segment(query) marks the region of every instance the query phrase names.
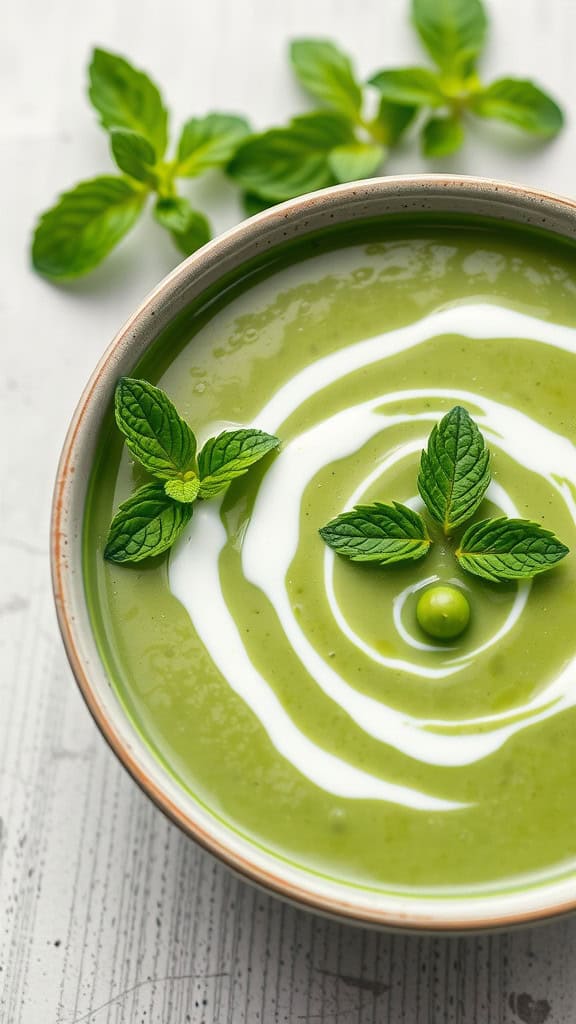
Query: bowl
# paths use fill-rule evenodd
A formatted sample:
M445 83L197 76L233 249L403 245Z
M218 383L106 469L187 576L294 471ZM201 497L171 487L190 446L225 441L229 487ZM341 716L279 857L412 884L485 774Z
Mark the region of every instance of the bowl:
M471 931L506 928L567 912L576 907L576 876L534 884L496 895L444 896L403 896L371 892L324 878L286 862L249 841L215 817L179 785L148 748L123 709L100 660L89 617L82 575L82 526L89 479L101 427L119 376L128 375L161 332L196 299L256 256L327 227L407 214L471 216L541 229L564 238L576 239L576 204L570 200L525 187L480 178L418 175L377 179L330 188L290 201L248 220L213 241L182 263L152 292L116 336L93 373L81 397L67 435L57 473L52 514L51 547L53 585L59 624L69 661L86 704L109 745L138 784L181 829L244 878L277 895L312 910L365 925L417 931Z

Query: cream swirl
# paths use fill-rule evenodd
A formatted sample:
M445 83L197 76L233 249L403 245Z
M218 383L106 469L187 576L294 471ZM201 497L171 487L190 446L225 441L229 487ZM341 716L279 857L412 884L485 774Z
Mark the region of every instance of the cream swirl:
M546 687L520 709L456 722L417 718L359 692L310 644L292 608L285 580L298 547L302 496L312 480L329 462L353 453L373 437L407 421L422 424L422 434L388 456L349 497L348 508L394 463L422 446L446 399L469 406L487 437L519 464L541 476L559 493L576 523L576 510L570 486L576 486L576 451L572 443L519 411L466 390L403 390L354 405L322 420L286 443L263 479L242 544L242 570L246 579L261 589L274 608L290 646L317 685L366 734L416 760L444 767L467 765L493 754L513 733L576 703L576 657ZM325 751L309 739L284 710L271 685L252 664L237 625L226 604L217 563L227 538L216 503L199 506L188 533L171 556L169 572L170 589L187 609L196 630L217 668L258 717L278 751L312 782L331 793L349 798L386 800L420 810L448 810L462 806L374 776ZM358 343L316 361L282 386L254 420L260 428L282 434L281 426L310 396L353 372L444 333L476 338L522 338L576 352L576 331L491 305L464 305L444 309L402 329ZM324 588L336 626L366 656L386 667L437 680L456 673L513 628L528 600L529 584L520 586L505 622L489 641L463 656L449 654L438 667L423 666L408 658L390 658L373 649L351 629L338 605L333 584L334 555L326 549L324 564ZM492 483L492 498L510 515L519 514L509 495ZM415 400L432 407L414 415L390 411ZM282 516L275 545L266 544L269 524ZM401 634L401 605L407 594L398 594L393 614ZM456 733L465 724L466 734Z

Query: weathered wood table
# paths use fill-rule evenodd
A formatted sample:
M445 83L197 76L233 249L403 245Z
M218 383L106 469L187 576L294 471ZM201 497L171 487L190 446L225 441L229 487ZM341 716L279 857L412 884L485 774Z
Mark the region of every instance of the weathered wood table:
M363 74L388 64L416 62L421 56L406 19L407 0L293 0L281 6L268 0L212 0L205 2L102 0L89 5L71 0L18 0L3 11L0 50L2 220L0 298L1 531L0 536L0 1021L4 1024L245 1024L301 1021L346 1024L501 1024L567 1024L576 1020L576 919L513 935L455 939L394 937L326 922L277 902L241 883L168 824L129 779L100 738L76 690L60 644L51 601L47 553L49 501L57 457L67 422L84 382L111 336L148 289L175 264L171 243L151 224L140 226L111 261L91 277L68 288L51 287L28 269L26 249L34 216L64 187L109 168L106 142L84 97L86 61L94 42L125 52L160 79L177 120L213 109L248 111L260 127L306 106L291 78L285 58L286 40L295 34L333 35L356 54ZM485 126L444 169L509 178L576 193L576 4L571 0L491 0L492 34L485 61L486 72L536 75L567 104L572 118L562 138L544 149L523 141L499 145ZM233 189L215 175L192 189L222 229L240 217ZM423 168L415 143L407 143L388 168L409 173Z

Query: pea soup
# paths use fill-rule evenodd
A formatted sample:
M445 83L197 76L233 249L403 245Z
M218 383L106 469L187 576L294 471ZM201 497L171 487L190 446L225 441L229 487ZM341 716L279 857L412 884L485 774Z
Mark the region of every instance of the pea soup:
M573 790L576 778L576 643L574 625L576 554L535 580L494 584L461 571L449 540L438 533L426 559L382 567L347 563L322 542L318 528L352 506L393 499L421 512L416 484L420 454L434 425L455 405L464 406L483 432L492 456L492 481L475 519L501 514L530 519L553 531L576 552L576 266L572 247L535 234L491 224L425 220L406 224L376 223L291 244L281 255L249 266L225 288L188 312L159 340L134 373L165 389L202 441L231 426L254 426L278 436L283 444L215 500L195 503L192 521L169 555L128 567L105 563L102 554L113 511L146 477L123 446L110 414L93 472L85 519L85 577L94 629L113 685L142 736L174 777L219 819L280 858L339 881L387 892L498 891L573 871L576 842ZM422 630L417 609L427 587L436 583L464 594L471 616L456 639L434 640Z

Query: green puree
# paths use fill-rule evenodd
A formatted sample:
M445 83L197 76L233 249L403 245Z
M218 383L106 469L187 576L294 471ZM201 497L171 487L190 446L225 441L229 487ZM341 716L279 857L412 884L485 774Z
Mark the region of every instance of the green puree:
M313 784L276 750L259 720L218 672L184 609L169 590L167 559L125 568L103 562L102 551L113 510L145 477L126 454L109 414L93 474L85 521L85 576L94 629L113 684L138 730L175 777L221 820L280 857L330 877L386 891L499 890L571 870L575 854L576 709L570 708L521 730L487 756L463 765L434 765L411 757L363 732L337 703L329 699L297 659L266 596L243 577L240 564L241 540L261 481L274 456L229 489L220 512L229 537L220 559L220 585L253 664L266 679L299 729L321 748L374 776L466 807L456 811L417 810L375 800L338 798ZM293 246L276 262L255 266L221 295L182 316L135 371L165 389L202 439L227 422L258 425L258 414L277 389L303 368L335 350L413 322L450 303L489 303L571 327L576 327L576 266L570 246L501 225L426 222L404 226L373 224L345 235L337 232ZM358 649L335 622L327 603L323 574L325 547L316 530L336 514L383 455L408 439L427 436L432 425L410 421L376 436L344 459L334 452L303 494L299 546L287 578L292 610L309 642L353 688L405 714L444 721L435 731L466 735L492 726L465 726L468 719L519 710L555 678L575 653L573 596L576 580L576 530L563 499L545 478L519 464L491 441L494 480L504 486L523 516L541 522L566 542L573 553L551 572L535 580L521 618L505 638L458 672L436 679L382 666ZM576 442L576 357L566 350L523 339L472 340L442 334L329 385L302 405L278 431L284 441L349 405L405 389L464 389L520 410L550 430ZM381 569L336 561L333 586L343 616L362 641L386 656L406 658L425 668L441 665L455 652L410 649L399 636L390 612L394 596L435 573L443 582L464 581L472 612L469 626L455 642L458 655L474 650L498 631L513 605L516 586L489 584L458 572L448 544L431 528L436 543L425 561ZM419 455L417 451L365 490L362 501L406 501L414 496ZM403 623L418 640L430 640L417 629L414 595L404 606ZM439 416L456 403L448 399L434 404ZM499 511L485 500L476 519ZM274 546L277 523L270 522L269 543ZM413 402L413 413L426 411L421 399Z

